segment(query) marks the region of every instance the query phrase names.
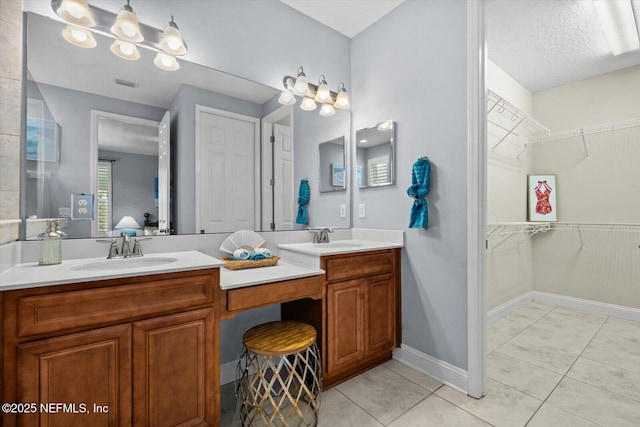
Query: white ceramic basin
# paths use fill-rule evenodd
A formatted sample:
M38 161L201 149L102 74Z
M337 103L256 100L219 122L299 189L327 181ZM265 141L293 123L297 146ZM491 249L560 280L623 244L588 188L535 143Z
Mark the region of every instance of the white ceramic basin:
M177 258L163 257L159 257L149 258L141 257L139 258L108 259L101 261L82 264L71 268L71 270L80 271L108 271L117 270L134 269L157 266L163 265L177 261Z

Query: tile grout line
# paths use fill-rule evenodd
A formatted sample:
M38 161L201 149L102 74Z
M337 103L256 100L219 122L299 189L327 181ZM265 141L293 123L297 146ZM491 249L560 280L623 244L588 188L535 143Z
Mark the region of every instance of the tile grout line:
M602 323L598 329L593 335L589 341L582 350L571 365L562 376L562 377L547 396L542 402L538 408L525 424L525 427L528 425L538 412L542 406L546 403L549 398L555 391L563 380L566 378L568 373L573 367L577 361L582 355L586 349L596 336L601 330L606 322L611 316L606 316L606 319ZM589 420L562 408L557 408L587 421L596 424L600 424L590 420ZM551 406L556 407L549 403L547 403Z

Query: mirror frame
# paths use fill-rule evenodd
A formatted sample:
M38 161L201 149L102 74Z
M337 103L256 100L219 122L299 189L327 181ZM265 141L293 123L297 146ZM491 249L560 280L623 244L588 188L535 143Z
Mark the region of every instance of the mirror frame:
M373 126L366 128L358 129L355 134L356 136L354 143L354 159L352 163L354 178L354 187L360 190L375 188L381 188L395 185L396 179L396 135L397 123L393 120L390 119L376 124ZM390 131L390 159L389 164L390 174L390 181L386 183L375 185L357 186L357 151L359 147L358 144L358 133L374 129L384 131ZM386 124L390 124L389 129L381 129L379 128Z

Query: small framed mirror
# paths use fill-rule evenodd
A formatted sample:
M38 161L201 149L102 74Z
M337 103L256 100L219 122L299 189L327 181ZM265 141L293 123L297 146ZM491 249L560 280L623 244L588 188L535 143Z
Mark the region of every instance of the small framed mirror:
M359 188L369 188L393 185L395 182L395 132L396 124L391 120L387 120L369 128L358 130L356 133L356 157L355 168L356 186Z
M345 139L343 136L332 140L320 143L318 148L319 152L320 184L319 193L342 191L346 191L345 168Z

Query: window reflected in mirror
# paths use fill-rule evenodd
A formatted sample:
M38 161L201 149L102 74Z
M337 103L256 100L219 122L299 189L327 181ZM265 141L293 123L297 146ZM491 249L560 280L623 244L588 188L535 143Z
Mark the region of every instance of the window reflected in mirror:
M356 187L361 188L378 187L391 185L395 183L395 172L394 168L395 160L395 125L393 121L388 120L369 128L358 130L356 133L356 164L355 173Z

